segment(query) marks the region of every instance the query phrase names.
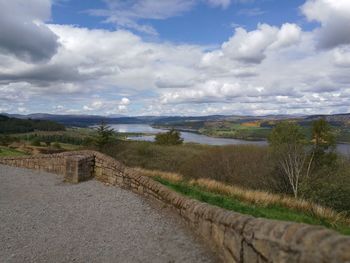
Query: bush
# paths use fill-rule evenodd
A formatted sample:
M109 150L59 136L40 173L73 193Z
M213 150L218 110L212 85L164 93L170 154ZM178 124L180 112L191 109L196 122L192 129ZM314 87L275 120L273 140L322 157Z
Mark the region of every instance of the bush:
M183 143L183 138L182 140L180 132L173 129L171 129L171 130L165 133L160 133L156 135L155 140L156 144L163 145L178 145Z
M7 146L14 142L18 141L20 140L16 137L5 135L0 135L0 145L5 146Z
M41 146L41 143L39 138L35 138L31 141L31 145L34 146Z
M331 167L327 166L323 166L313 173L311 177L306 180L302 185L301 189L303 197L321 205L331 207L340 212L344 212L350 216L350 161L344 158L339 157L335 165Z
M232 146L224 146L209 148L200 154L186 161L182 166L180 170L180 173L189 178L207 178L231 184L232 185L238 185L254 189L262 189L272 191L271 174L274 167L266 147L262 147L250 145L234 145Z
M61 145L59 144L61 143L56 142L55 141L52 145L53 148L58 149L62 149Z

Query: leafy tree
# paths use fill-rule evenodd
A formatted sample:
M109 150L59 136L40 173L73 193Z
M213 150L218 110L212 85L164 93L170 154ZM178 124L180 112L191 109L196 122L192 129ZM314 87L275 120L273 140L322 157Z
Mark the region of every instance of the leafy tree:
M96 135L94 139L95 143L98 147L100 149L105 146L109 143L112 142L114 134L115 133L113 129L105 123L103 122L97 127L96 131Z
M336 139L329 124L326 120L322 118L312 123L312 131L311 150L311 154L310 161L308 167L308 171L312 170L312 165L319 168L325 165L328 166L333 166L336 162L337 156L335 152L336 144Z
M292 191L295 197L298 197L300 183L304 177L308 176L309 169L305 169L305 164L308 158L307 146L306 142L305 137L300 128L297 124L290 122L285 121L278 124L276 126L272 131L269 138L269 142L271 150L279 168L281 169L281 174L287 178Z
M163 145L178 145L183 143L183 138L182 140L180 132L175 130L176 129L171 129L171 130L165 133L160 133L156 135L155 140L156 144Z
M320 119L318 120L313 122L312 127L312 139L314 146L315 150L322 152L324 152L331 148L334 148L336 144L336 140L334 135L332 132L331 126L329 124L325 119Z

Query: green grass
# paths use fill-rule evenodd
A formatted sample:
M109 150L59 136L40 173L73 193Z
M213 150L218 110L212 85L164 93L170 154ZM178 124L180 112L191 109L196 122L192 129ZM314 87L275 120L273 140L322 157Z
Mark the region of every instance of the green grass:
M159 177L154 178L159 182L173 190L184 195L203 202L240 213L250 215L257 217L279 220L310 224L313 225L320 225L337 231L346 235L350 235L350 227L345 225L337 224L335 225L329 222L324 219L315 217L309 214L295 211L278 205L258 206L246 203L233 198L209 192L197 186L193 186L186 183L185 181L181 182L171 182Z
M269 128L258 127L244 126L240 124L234 123L224 123L226 124L221 126L215 127L204 127L199 130L200 133L210 136L217 137L229 138L249 140L261 140L266 139L271 131L271 129Z
M12 149L5 147L0 147L0 157L7 157L22 156L27 154L23 152L22 152Z

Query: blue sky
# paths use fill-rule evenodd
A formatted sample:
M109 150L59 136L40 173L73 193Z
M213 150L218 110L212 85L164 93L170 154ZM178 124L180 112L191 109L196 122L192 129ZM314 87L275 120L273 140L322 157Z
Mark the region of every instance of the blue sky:
M350 112L350 0L138 0L16 0L0 2L0 112L23 113L47 112L61 114L138 115L199 115L222 114L257 115L274 114L321 114Z
M313 27L313 23L308 23L302 15L299 8L304 2L304 0L287 0L283 1L273 0L258 0L233 4L225 8L211 6L203 2L196 4L194 8L173 17L165 19L141 19L140 23L152 25L159 34L157 37L150 38L147 34L141 34L144 38L161 41L170 41L180 43L188 43L206 45L217 45L227 40L232 34L234 27L241 26L249 30L253 30L258 23L267 23L273 25L279 26L287 21L298 23L304 28L309 29ZM52 19L53 23L64 24L71 24L92 29L104 29L112 31L118 29L118 25L105 22L105 18L89 15L87 11L94 9L104 9L108 7L105 2L101 0L91 0L87 1L75 0L71 0L58 3L52 7ZM139 33L133 29L133 32Z

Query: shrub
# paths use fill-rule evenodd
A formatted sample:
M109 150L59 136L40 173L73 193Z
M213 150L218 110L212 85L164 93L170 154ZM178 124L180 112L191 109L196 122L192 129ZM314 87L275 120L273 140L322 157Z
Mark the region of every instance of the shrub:
M156 144L163 145L178 145L183 143L183 138L182 140L180 132L173 129L171 129L171 130L165 133L160 133L156 135L155 140Z
M344 212L350 215L350 162L348 159L339 157L336 162L333 166L323 166L313 173L302 185L301 191L304 198L309 199L319 204L326 206L331 207L340 212Z
M61 143L56 142L55 141L52 145L53 148L58 149L62 149L61 145L59 144Z
M35 138L31 141L31 145L34 146L41 146L41 143L39 138Z
M1 135L0 133L0 145L5 146L7 146L14 142L18 141L20 140L16 137L11 136L7 135Z
M238 185L254 189L263 189L271 191L271 175L273 167L269 153L266 147L262 147L251 145L234 145L230 146L224 146L207 148L207 149L198 155L194 156L183 164L179 172L189 178L193 178L197 179L202 178L207 178L235 185Z

